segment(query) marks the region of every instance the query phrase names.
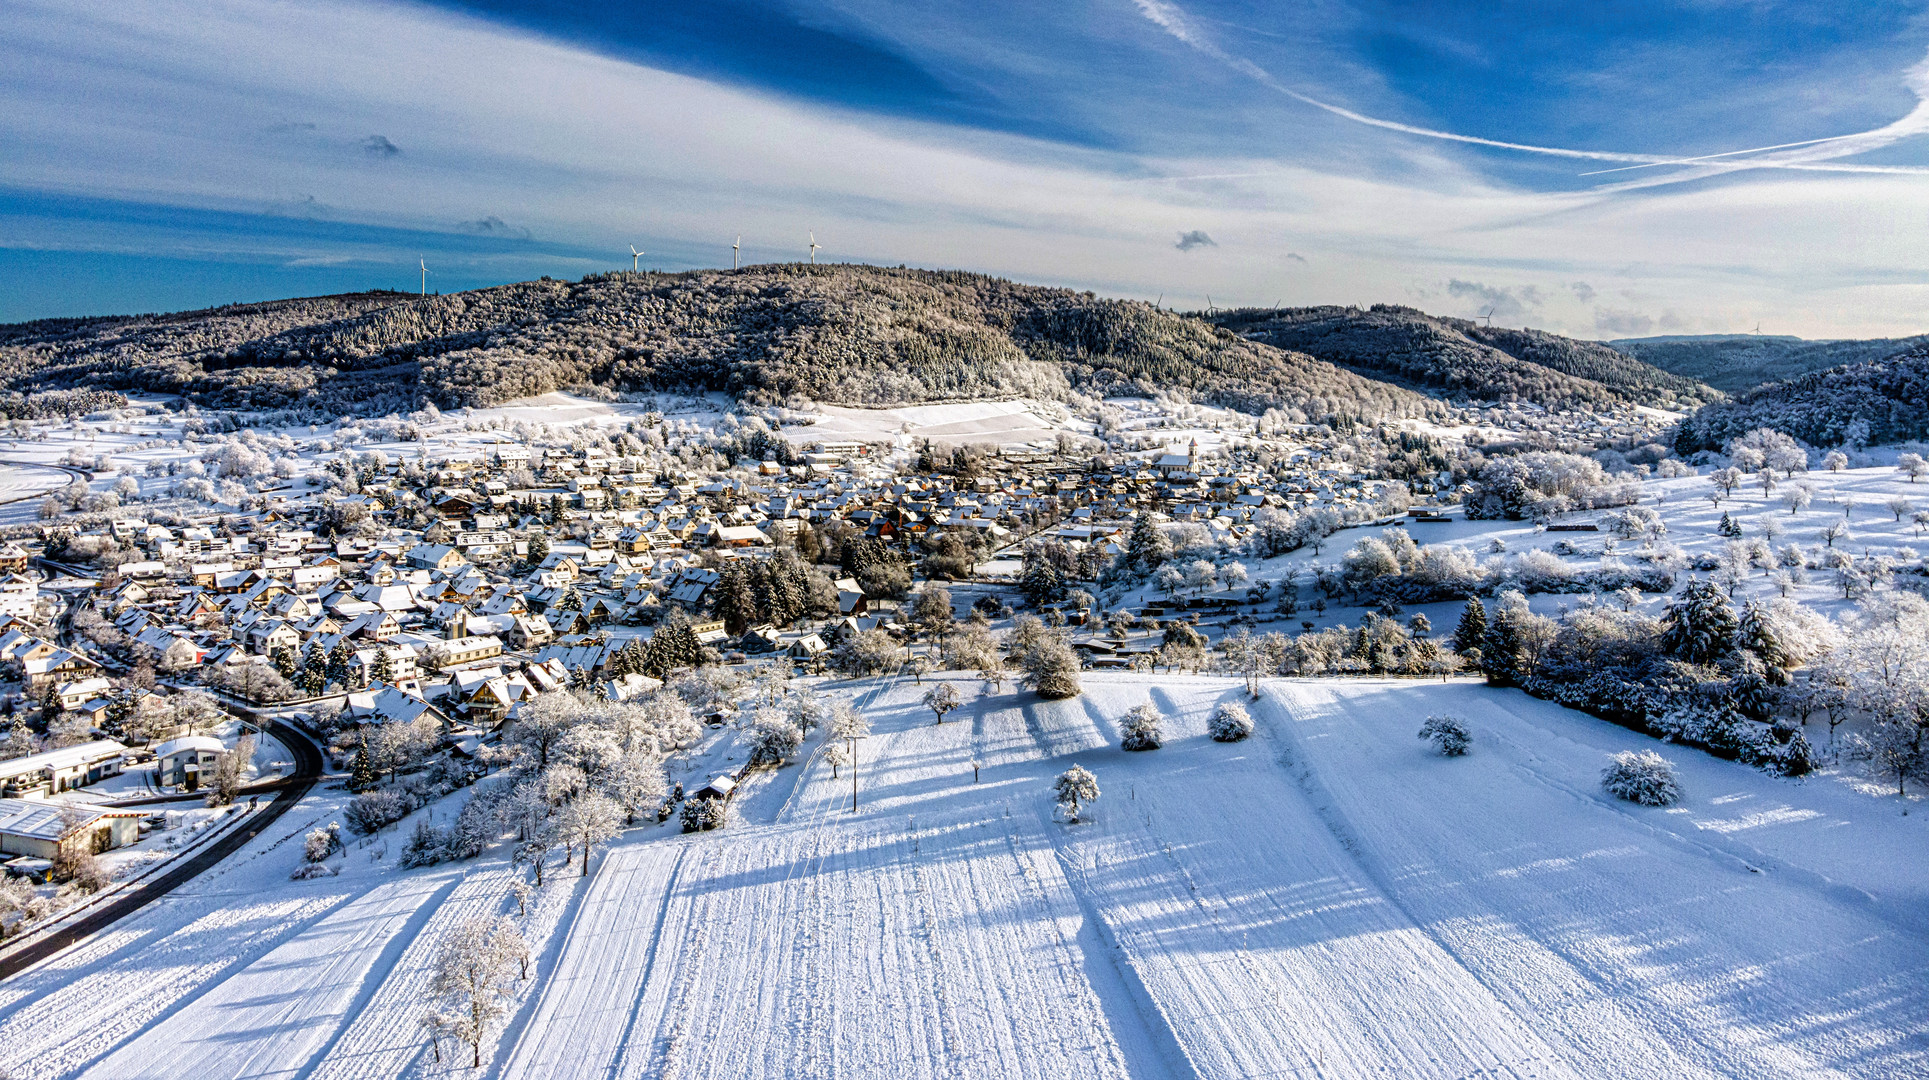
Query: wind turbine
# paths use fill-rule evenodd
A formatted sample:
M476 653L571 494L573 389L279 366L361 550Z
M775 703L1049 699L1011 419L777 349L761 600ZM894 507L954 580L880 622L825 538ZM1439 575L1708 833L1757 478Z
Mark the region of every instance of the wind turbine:
M422 296L426 297L426 279L428 272L426 268L425 260L419 258L419 262L421 270L422 280Z
M1491 317L1495 308L1491 305L1477 317L1483 321L1486 326L1491 327Z
M741 235L739 234L735 242L732 246L733 254L733 270L739 269L739 255L741 243Z
M1761 332L1761 325L1759 321L1753 331L1754 334L1759 335Z
M641 254L646 253L636 249L633 244L631 246L633 261L633 273L638 272L638 264Z
M816 264L816 253L820 246L814 241L814 232L810 232L810 242L809 246L812 266Z

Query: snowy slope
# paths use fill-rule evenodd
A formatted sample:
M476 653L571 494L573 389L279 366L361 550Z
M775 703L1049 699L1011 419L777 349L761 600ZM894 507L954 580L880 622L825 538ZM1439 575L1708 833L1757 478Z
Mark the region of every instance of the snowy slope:
M1603 798L1597 776L1609 752L1654 742L1540 701L1467 683L1284 681L1268 684L1252 740L1220 745L1203 736L1210 708L1241 693L1234 680L1087 674L1085 696L1062 703L960 683L967 704L935 726L915 683L852 686L876 730L861 746L859 811L850 811L849 772L833 779L813 736L800 763L752 779L723 832L683 837L672 826L638 828L598 857L588 878L556 868L523 923L538 957L485 1073L506 1078L657 1077L1896 1077L1929 1072L1929 870L1922 867L1923 821L1836 781L1789 782L1688 751L1674 751L1689 797L1679 808L1649 811ZM442 932L474 914L512 912L514 871L500 856L398 875L358 847L341 878L287 882L297 845L263 840L209 882L0 987L0 1064L20 1077L165 1075L359 1078L477 1074L430 1060L416 1022L425 1005L428 961ZM1105 794L1079 826L1054 820L1046 788L1074 760L1096 772ZM1131 755L1116 749L1116 717L1149 698L1168 716L1165 748ZM1427 713L1459 715L1476 733L1472 755L1443 760L1413 736Z

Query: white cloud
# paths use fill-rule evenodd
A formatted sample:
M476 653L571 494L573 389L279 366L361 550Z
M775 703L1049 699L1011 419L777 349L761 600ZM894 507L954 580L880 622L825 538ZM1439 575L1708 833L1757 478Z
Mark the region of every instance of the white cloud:
M0 182L10 187L251 213L302 195L337 221L447 231L451 223L502 220L553 243L610 249L607 267L627 266L632 242L675 262L728 266L730 240L743 233L745 261L801 259L813 229L827 258L962 267L1175 303L1366 303L1401 296L1415 280L1508 281L1523 316L1548 329L1598 333L1594 308L1566 284L1580 278L1642 289L1711 329L1747 328L1771 313L1781 332L1835 335L1917 332L1929 285L1919 283L1921 180L1899 176L1778 175L1620 196L1521 192L1451 168L1397 177L1345 175L1319 163L1253 159L1153 159L817 108L645 67L437 10L324 0L294 6L265 0L159 0L130 6L15 0L0 52ZM186 256L270 245L243 235L133 234L97 224L20 216L0 219L0 245L94 247ZM278 253L291 261L395 258L372 242L339 240ZM1172 237L1192 232L1241 238L1203 263L1175 248ZM402 152L376 156L364 150L371 131Z

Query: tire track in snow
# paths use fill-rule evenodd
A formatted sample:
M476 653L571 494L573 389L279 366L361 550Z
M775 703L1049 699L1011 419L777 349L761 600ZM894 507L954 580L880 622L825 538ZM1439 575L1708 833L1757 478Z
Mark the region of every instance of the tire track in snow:
M411 947L461 883L460 875L451 875L449 880L411 915L404 927L392 936L379 955L362 976L361 985L332 1036L294 1072L295 1080L311 1080L316 1071L339 1045L352 1026L361 1019L378 993L387 983L405 952Z
M642 1003L645 984L654 965L669 897L675 890L685 848L647 843L615 850L604 858L560 947L560 958L535 998L533 1019L517 1042L510 1046L500 1073L505 1077L539 1080L556 1076L610 1076L619 1075ZM603 918L611 909L624 913L616 919Z
M87 1066L174 1017L235 973L366 894L370 886L359 891L279 897L236 909L211 900L198 903L173 897L147 908L136 918L146 924L171 918L183 921L153 930L154 942L117 947L81 974L45 964L20 979L45 982L28 1000L15 1003L0 1026L0 1046L9 1065L25 1077L62 1076ZM81 1015L99 1017L99 1002L117 1000L124 1005L91 1022L78 1037L60 1018Z
M1389 709L1397 716L1403 690L1366 685L1346 688L1295 686L1291 719L1275 725L1297 752L1297 772L1336 834L1346 836L1363 870L1470 973L1513 1008L1560 1032L1570 1059L1583 1069L1609 1061L1618 1074L1670 1078L1693 1075L1818 1076L1835 1074L1798 1045L1773 1033L1764 1010L1788 980L1750 962L1749 928L1735 920L1749 904L1740 888L1763 883L1729 864L1722 873L1738 886L1718 889L1738 910L1715 921L1737 931L1729 936L1696 921L1709 896L1703 875L1669 874L1668 842L1661 849L1630 847L1609 864L1560 857L1543 872L1561 888L1545 888L1534 878L1533 840L1509 837L1508 822L1533 796L1511 797L1492 787L1492 769L1531 789L1549 790L1521 773L1497 749L1459 764L1454 782L1438 780L1438 770L1407 770L1407 784L1368 790L1356 773L1386 770L1376 783L1400 774L1398 765L1363 766L1349 757L1385 758ZM1583 799L1566 823L1559 809L1539 808L1543 822L1563 825L1557 851L1592 843L1611 855L1614 833L1628 834L1626 816ZM1439 837L1437 815L1406 815L1399 804L1455 798L1430 789L1451 782L1469 817L1456 837ZM1708 1007L1738 992L1735 977L1758 980L1764 1000L1714 1015ZM1292 734L1307 723L1319 732L1324 769L1313 769L1313 751ZM1410 880L1392 874L1385 861L1397 851L1405 864L1428 869ZM1476 885L1466 875L1496 858L1512 865ZM1564 804L1576 796L1571 790L1552 789ZM1337 777L1344 791L1327 786L1321 775ZM1344 808L1349 805L1370 822L1362 826ZM1474 704L1476 717L1492 705L1483 698Z
M306 1060L331 1038L388 942L415 918L423 906L449 887L420 878L383 883L337 908L273 950L218 980L170 1014L166 1027L155 1024L91 1066L81 1076L101 1080L252 1075L294 1055ZM302 972L299 986L289 984L290 971Z
M490 864L466 869L451 893L434 907L426 924L419 929L390 968L373 999L350 1021L337 1041L317 1065L309 1080L386 1080L403 1074L409 1066L427 1053L419 1021L426 1003L430 1001L435 955L445 934L465 920L491 915L501 910L510 884L520 873L500 856Z

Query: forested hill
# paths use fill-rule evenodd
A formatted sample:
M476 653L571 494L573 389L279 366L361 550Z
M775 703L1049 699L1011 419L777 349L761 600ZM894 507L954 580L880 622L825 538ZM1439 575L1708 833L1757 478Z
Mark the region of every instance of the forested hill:
M1871 362L1841 366L1758 387L1734 399L1706 407L1682 423L1675 445L1683 452L1720 449L1728 440L1759 427L1770 427L1819 447L1891 443L1929 437L1929 347L1928 343L1902 355Z
M1330 307L1237 310L1215 314L1212 321L1253 340L1304 353L1360 373L1460 399L1525 400L1562 408L1597 408L1623 402L1687 409L1723 397L1708 385L1657 368L1600 343L1573 339L1545 332L1484 326L1468 320L1432 316L1403 306L1377 305L1370 308Z
M1699 380L1734 395L1761 385L1845 365L1880 360L1929 344L1929 337L1855 340L1808 340L1788 336L1730 335L1726 336L1679 336L1616 340L1608 343L1622 352L1673 373Z
M383 292L239 306L176 315L51 321L0 328L0 382L17 394L76 387L184 393L208 407L306 408L318 413L378 414L417 406L421 392L444 405L483 405L570 387L725 390L759 402L783 402L797 395L828 403L879 404L1028 394L1055 398L1074 388L1096 393L1145 393L1187 386L1209 400L1253 410L1280 409L1289 420L1375 419L1439 414L1443 406L1430 398L1149 305L959 272L789 264L676 274L612 273L572 283L544 280L425 298Z

